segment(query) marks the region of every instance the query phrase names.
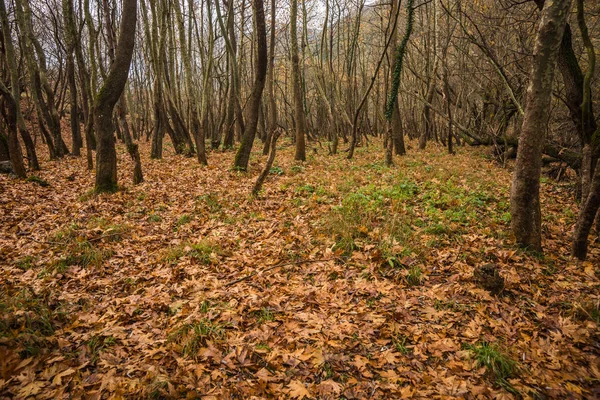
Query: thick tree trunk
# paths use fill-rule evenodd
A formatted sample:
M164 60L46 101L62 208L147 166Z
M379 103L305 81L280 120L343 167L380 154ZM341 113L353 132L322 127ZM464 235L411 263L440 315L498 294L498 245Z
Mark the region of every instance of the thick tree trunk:
M542 251L541 240L541 215L539 193L542 162L542 155L551 99L555 65L571 3L571 0L556 0L543 10L535 45L533 63L527 95L527 104L520 138L511 191L511 204L512 228L518 245L538 251Z
M18 132L16 118L16 102L15 102L11 92L0 81L0 93L5 99L7 106L7 116L8 138L8 147L9 157L15 174L22 179L27 177L23 161L23 157L18 139ZM4 8L3 1L0 7Z
M394 143L395 154L400 155L406 154L403 133L400 116L398 101L396 101L392 114L391 127L391 137ZM391 34L392 36L388 51L389 53L388 58L393 61L391 65L391 70L394 70L396 61L394 55L397 51L398 44L397 35L398 30L396 27ZM391 14L389 15L393 16L397 14L397 10L401 5L401 0L392 0Z
M111 66L107 77L96 98L94 109L95 125L98 141L95 189L99 192L114 192L117 188L117 159L115 145L114 127L112 115L114 107L123 92L127 80L135 43L137 0L123 0L123 9L119 37L114 61Z

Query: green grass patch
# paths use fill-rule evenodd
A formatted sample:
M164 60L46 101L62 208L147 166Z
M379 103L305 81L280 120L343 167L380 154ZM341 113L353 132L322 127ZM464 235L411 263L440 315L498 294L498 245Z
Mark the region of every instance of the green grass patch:
M43 179L36 175L29 175L26 180L29 182L31 182L36 184L42 187L49 187L50 185L47 181Z
M408 340L406 336L402 335L397 335L392 337L392 343L394 347L394 349L400 353L405 355L409 353L410 351L408 347L407 346L407 342Z
M220 340L224 337L225 331L224 326L205 318L200 320L185 324L175 330L169 337L169 341L177 344L179 352L185 356L195 359L200 349L207 346L207 341L216 341Z
M99 358L100 354L108 349L116 343L116 339L112 336L108 336L94 335L87 343L90 352L91 358L91 363L95 364Z
M262 324L266 322L270 322L275 320L275 317L272 311L265 307L263 307L263 308L255 312L254 313L256 317L257 321L258 324Z
M191 223L192 218L190 215L186 214L185 214L180 217L177 220L175 224L175 230L177 230L182 226L188 224L190 221Z
M12 292L6 287L0 290L0 338L11 347L17 349L23 358L40 354L48 345L45 338L52 335L67 322L67 314L62 303L55 300L47 293L37 294L30 289L26 289L16 292Z
M41 273L42 276L53 271L61 273L65 271L69 266L77 265L85 267L88 266L99 266L104 261L112 256L113 252L109 249L104 249L99 247L100 239L109 241L119 240L126 228L120 225L111 225L105 222L100 224L92 220L91 225L94 231L98 229L103 232L92 239L88 239L88 232L75 223L54 233L51 237L51 243L57 252L61 254L60 258L53 261Z
M409 285L414 286L420 285L424 279L423 273L422 269L418 266L413 266L408 269L408 272L406 276L406 280Z
M280 167L278 166L274 166L270 168L269 173L269 174L274 175L282 175L284 174L284 170Z
M469 350L476 361L478 367L485 367L489 375L495 379L495 383L511 393L518 394L512 385L507 381L517 373L517 363L501 350L497 344L482 341L474 345L467 344L465 347Z
M36 260L37 262L37 258L33 256L29 255L26 256L20 259L15 262L15 266L20 269L24 271L25 271L32 269L35 265Z
M197 207L207 209L211 213L216 213L220 212L223 206L220 202L219 195L212 193L196 197L195 202Z
M194 260L204 264L209 264L215 262L221 253L221 248L217 245L211 243L207 241L201 241L197 243L185 243L169 248L163 252L161 259L164 263L171 264L176 264L183 257L189 257Z

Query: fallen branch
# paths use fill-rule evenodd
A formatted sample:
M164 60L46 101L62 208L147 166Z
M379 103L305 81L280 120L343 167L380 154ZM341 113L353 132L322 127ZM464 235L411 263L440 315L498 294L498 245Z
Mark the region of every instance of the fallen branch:
M246 280L252 277L272 270L281 267L289 265L298 265L308 263L323 262L330 261L338 259L336 256L332 258L324 259L308 260L304 260L283 262L269 267L262 270L253 272L241 278L228 282L223 286L226 287L233 285Z

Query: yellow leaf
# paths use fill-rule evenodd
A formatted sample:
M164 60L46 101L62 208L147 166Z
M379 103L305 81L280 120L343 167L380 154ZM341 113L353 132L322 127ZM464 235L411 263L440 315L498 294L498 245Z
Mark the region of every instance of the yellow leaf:
M295 380L292 380L287 387L289 388L288 395L292 398L300 399L312 397L310 393L303 383L299 381Z

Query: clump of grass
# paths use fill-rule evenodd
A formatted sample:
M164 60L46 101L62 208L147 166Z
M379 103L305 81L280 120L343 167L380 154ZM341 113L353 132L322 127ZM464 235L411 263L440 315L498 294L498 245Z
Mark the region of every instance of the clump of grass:
M497 344L490 343L483 341L473 345L467 344L465 347L470 351L477 362L477 367L485 367L488 373L495 378L495 382L506 390L516 395L516 390L508 381L517 371L517 363L501 350Z
M393 337L392 338L392 343L396 351L397 351L402 354L408 354L410 351L407 346L407 337L402 335L397 335Z
M47 347L44 337L53 335L60 326L67 321L67 315L61 303L52 299L48 293L37 294L29 289L24 289L14 294L6 288L0 291L0 338L5 338L10 347L19 348L22 358L38 354Z
M200 305L200 312L204 313L208 313L211 307L211 305L210 301L206 300L204 300Z
M207 241L201 241L195 244L185 243L170 248L163 254L162 259L165 262L169 264L176 264L182 257L187 256L191 257L191 258L204 264L208 264L214 262L216 258L221 252L221 248L217 245L211 243Z
M77 223L73 223L68 226L55 232L50 238L50 242L64 242L77 239L78 234L79 229L80 231L80 227Z
M25 179L29 182L32 182L37 184L42 187L47 187L51 185L45 180L36 175L31 175Z
M315 186L314 186L310 184L304 184L306 185L299 186L296 190L297 193L302 194L311 194L315 192L316 190Z
M412 286L416 286L421 284L424 278L422 269L418 266L413 266L409 268L408 273L406 276L406 280L408 284Z
M30 255L28 255L20 259L15 262L15 266L20 269L24 271L26 271L33 268L36 261L36 258Z
M191 222L192 218L190 215L186 214L185 214L178 218L175 225L175 230L179 229L182 226Z
M430 226L425 229L425 232L428 233L440 236L449 234L451 231L449 227L443 224L437 223Z
M185 250L184 252L183 246L179 245L168 249L164 252L161 258L163 262L167 263L168 264L176 264L180 258L184 256L185 254Z
M216 341L223 338L225 330L223 326L206 318L200 320L185 324L178 328L170 335L169 340L176 343L180 346L180 350L183 355L188 357L195 358L200 349L207 346L207 341Z
M356 239L367 236L372 229L374 224L378 218L377 211L379 202L361 193L349 193L342 201L341 205L333 208L326 219L326 224L328 232L334 235L336 242L333 250L342 250L344 254L349 254L360 247L356 244Z
M270 167L269 174L274 175L282 175L284 174L284 170L280 167L279 166L275 166L271 168Z
M293 165L291 168L291 172L296 173L300 173L304 171L304 167L303 167L299 165Z
M255 349L258 353L267 353L271 351L272 350L268 344L266 343L261 343L263 342L256 344Z
M149 223L150 222L157 223L162 221L162 217L159 215L155 213L153 213L149 215L147 219Z
M196 197L196 203L202 203L211 213L215 213L219 212L222 208L222 206L220 203L219 198L216 194L210 193L208 194Z
M275 317L272 311L265 307L263 307L258 311L254 313L256 316L258 325L266 322L270 322L275 320Z
M69 245L66 249L66 255L50 264L57 272L62 273L70 266L78 265L83 267L90 266L97 266L101 265L103 261L111 257L113 253L111 250L103 250L98 248L89 241L82 241Z
M98 229L102 231L101 237L110 241L118 241L122 239L123 235L129 228L127 225L121 224L116 224L109 220L103 217L98 218L93 218L88 226Z
M93 242L85 237L80 228L77 224L72 224L66 228L58 231L52 236L52 242L56 249L61 252L63 256L50 264L51 270L56 270L61 273L65 271L68 266L76 265L83 266L98 266L105 260L111 257L113 253L111 250L101 249ZM120 226L112 226L102 235L107 235L107 238L114 239L120 237L122 230L125 230Z
M87 343L91 356L91 363L95 364L99 357L101 353L106 350L112 346L116 343L116 339L112 336L108 336L104 337L100 335L94 335Z

